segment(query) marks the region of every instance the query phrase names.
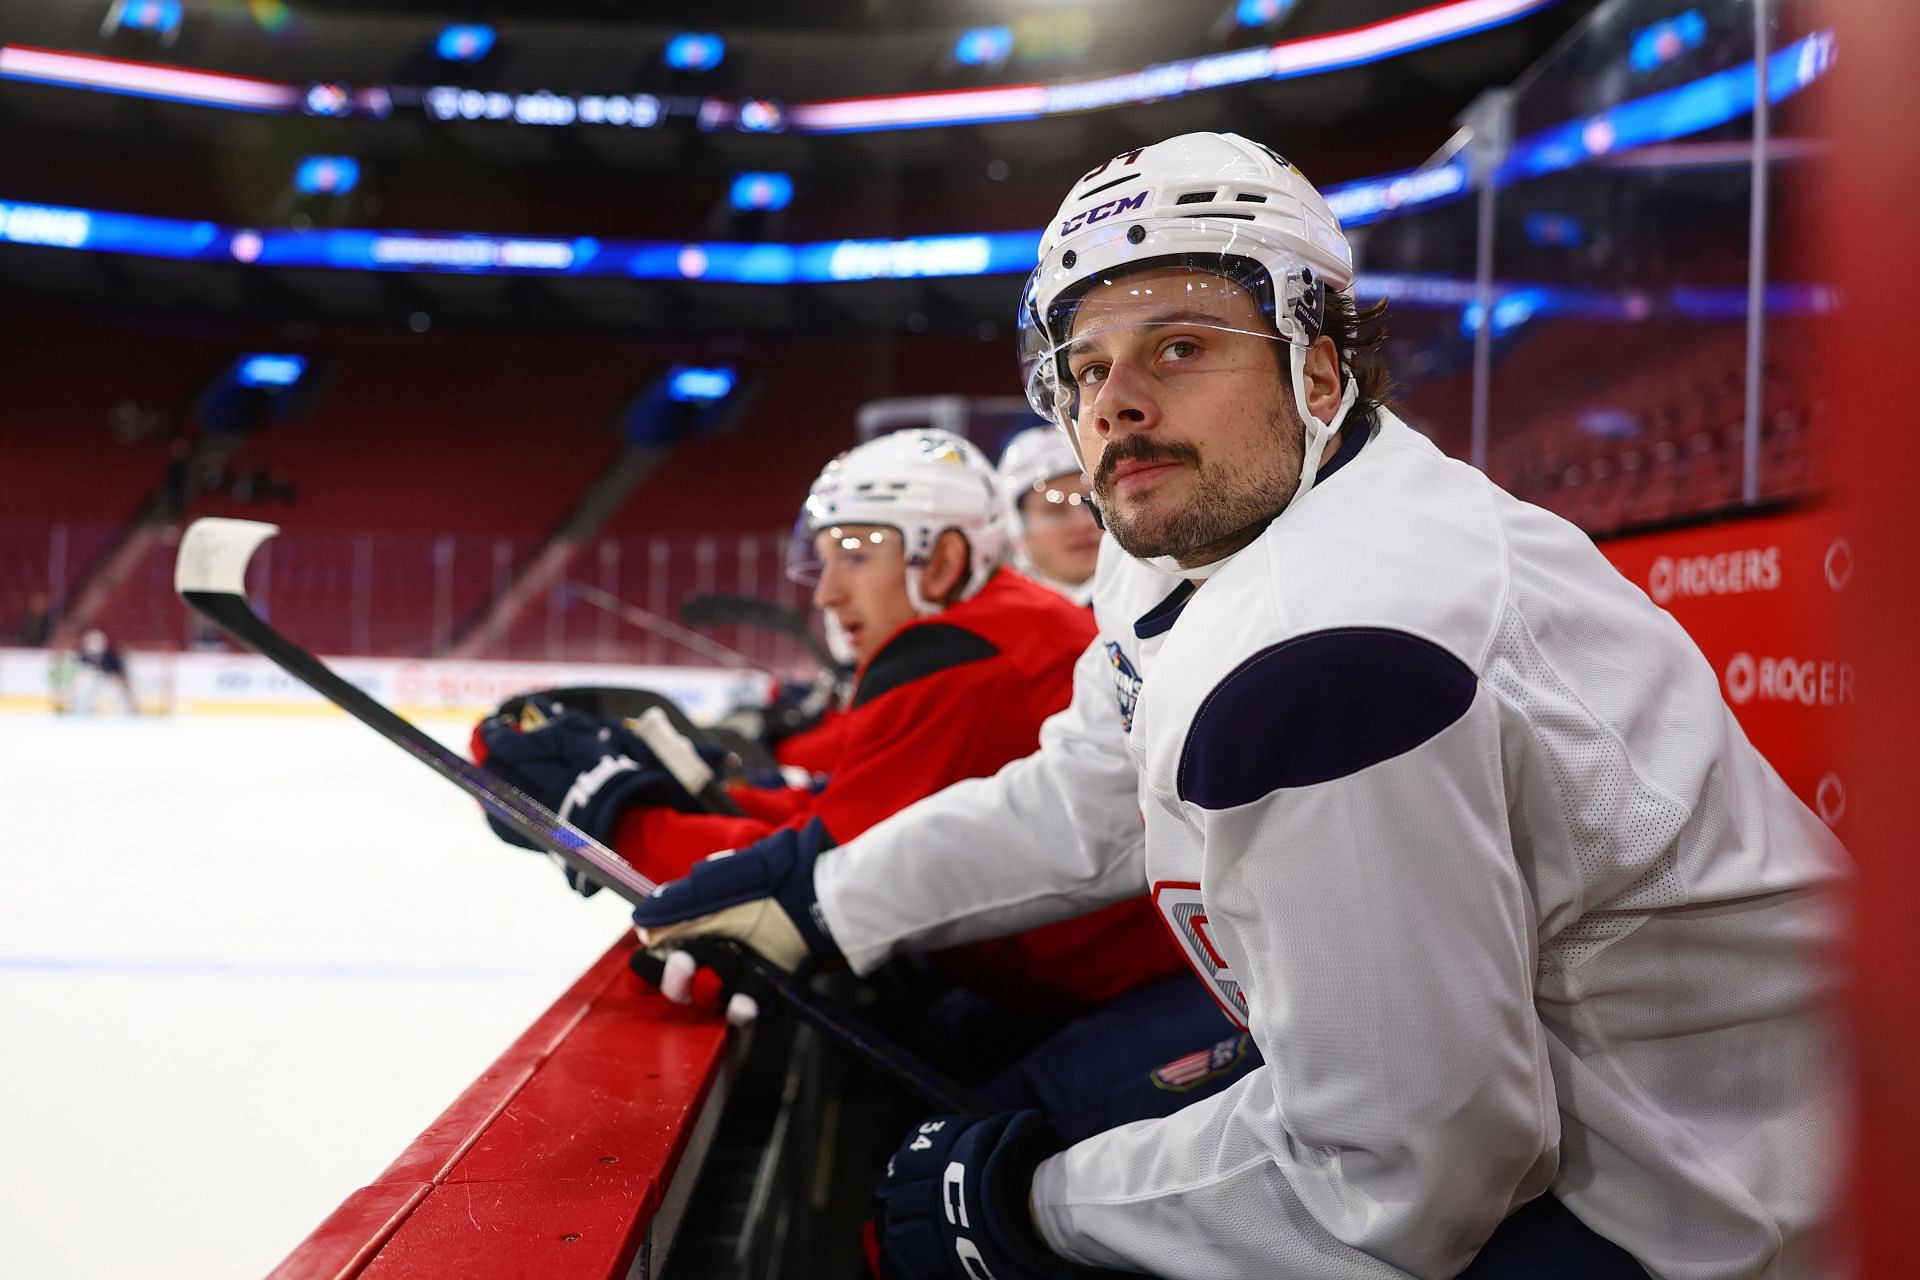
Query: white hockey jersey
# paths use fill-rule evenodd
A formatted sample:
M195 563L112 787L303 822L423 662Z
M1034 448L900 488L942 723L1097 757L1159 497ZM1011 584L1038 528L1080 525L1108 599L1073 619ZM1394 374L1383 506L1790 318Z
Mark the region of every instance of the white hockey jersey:
M1075 705L1045 727L1040 754L910 807L820 863L816 883L830 928L860 970L893 952L1000 933L1148 888L1228 1017L1250 1029L1268 1065L1176 1115L1103 1133L1042 1164L1033 1187L1034 1216L1050 1245L1071 1259L1174 1277L1454 1276L1510 1210L1550 1186L1576 1214L1664 1278L1819 1276L1839 1138L1826 957L1838 931L1831 891L1844 855L1743 736L1692 641L1565 521L1515 500L1384 412L1348 440L1318 486L1197 591L1115 554L1104 555L1096 604L1103 634L1078 671Z

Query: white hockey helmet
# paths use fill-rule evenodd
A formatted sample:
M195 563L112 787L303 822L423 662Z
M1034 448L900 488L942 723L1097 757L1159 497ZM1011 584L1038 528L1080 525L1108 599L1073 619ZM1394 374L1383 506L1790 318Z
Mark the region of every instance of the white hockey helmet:
M1356 395L1351 377L1334 423L1321 425L1305 407L1303 353L1323 331L1326 290L1349 291L1354 279L1352 250L1331 208L1300 172L1271 149L1231 133L1192 133L1123 153L1079 178L1042 237L1038 264L1023 293L1018 323L1023 378L1031 407L1063 430L1077 450L1078 389L1066 368L1067 348L1074 339L1075 309L1088 291L1137 272L1164 267L1185 267L1223 277L1251 294L1273 331L1257 334L1289 343L1296 408L1307 429L1303 474L1295 501L1311 488L1324 442L1337 430Z
M998 468L1000 490L1006 509L1013 561L1018 570L1079 604L1090 603L1093 584L1090 577L1076 584L1057 580L1040 569L1027 548L1028 528L1022 500L1031 493L1048 494L1050 501L1075 505L1087 504L1088 515L1092 515L1091 499L1079 491L1065 492L1048 485L1049 481L1066 474L1084 476L1076 450L1061 431L1050 425L1034 425L1015 434L1003 448Z
M1047 481L1057 476L1081 472L1081 464L1072 444L1053 425L1038 425L1021 430L1009 439L1002 452L998 467L999 486L1007 508L1009 528L1016 540L1025 535L1021 503L1027 494L1045 490Z
M898 530L903 540L909 598L918 614L931 615L940 607L924 598L920 586L921 574L938 536L947 529L956 529L968 539L971 563L961 598L975 594L1004 560L1007 548L1006 522L993 467L979 449L961 436L933 428L896 431L859 445L830 462L812 485L790 542L787 573L796 583L818 583L821 566L815 540L819 533L839 525L878 525Z

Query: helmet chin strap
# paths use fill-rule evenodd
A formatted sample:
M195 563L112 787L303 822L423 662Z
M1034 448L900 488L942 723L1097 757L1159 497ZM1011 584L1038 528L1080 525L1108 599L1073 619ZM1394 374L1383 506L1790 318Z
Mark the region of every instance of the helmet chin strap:
M1315 483L1327 442L1340 430L1358 400L1358 386L1350 371L1345 375L1341 400L1331 421L1323 423L1308 409L1304 373L1305 348L1289 344L1289 363L1296 411L1304 426L1303 453L1299 482L1291 498L1273 518L1278 519L1311 490ZM1184 567L1172 556L1142 558L1139 562L1160 572L1198 582L1207 580L1233 560L1238 551L1202 565Z
M1331 422L1323 423L1308 409L1304 375L1305 347L1289 345L1289 358L1295 407L1305 429L1300 481L1291 498L1279 514L1283 514L1308 493L1315 484L1326 444L1341 428L1357 401L1358 393L1357 380L1347 370L1340 403Z
M924 566L911 565L905 569L905 579L909 603L919 617L933 616L941 611L941 606L927 601L922 590L922 575Z

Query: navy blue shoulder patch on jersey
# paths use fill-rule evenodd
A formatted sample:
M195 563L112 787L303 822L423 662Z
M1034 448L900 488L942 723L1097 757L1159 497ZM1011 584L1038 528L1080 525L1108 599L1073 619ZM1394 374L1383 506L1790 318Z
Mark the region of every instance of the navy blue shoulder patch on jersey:
M916 680L965 663L996 657L1001 651L988 639L957 625L933 622L909 627L887 642L873 658L855 686L851 706L858 707Z
M1464 715L1475 695L1478 681L1470 667L1431 641L1384 628L1343 628L1302 635L1254 654L1223 679L1208 696L1186 734L1177 777L1179 797L1215 812L1247 804L1280 789L1310 786L1345 777L1419 747Z
M1195 583L1189 580L1183 580L1168 594L1134 624L1135 636L1142 640L1163 634L1170 630L1197 589Z

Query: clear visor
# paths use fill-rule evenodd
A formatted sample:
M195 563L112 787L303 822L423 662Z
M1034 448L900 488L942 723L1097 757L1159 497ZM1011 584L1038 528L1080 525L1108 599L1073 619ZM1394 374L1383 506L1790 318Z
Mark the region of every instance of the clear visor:
M817 586L825 575L836 568L854 568L865 564L891 544L901 548L904 563L905 538L899 529L889 526L853 523L818 525L804 509L796 522L788 543L785 572L790 581L811 587Z
M1036 482L1018 497L1017 512L1024 522L1040 522L1088 517L1091 512L1089 482L1081 472L1074 473Z
M1096 290L1078 310L1065 341L1043 351L1027 389L1033 407L1075 439L1080 417L1093 406L1103 384L1112 378L1144 379L1165 386L1256 365L1272 369L1271 345L1286 339L1263 321L1255 296L1238 284L1218 276L1185 272L1128 277L1107 290Z
M1071 432L1088 376L1096 378L1119 359L1141 359L1156 340L1187 331L1216 354L1223 345L1218 335L1244 335L1308 346L1321 330L1324 292L1312 270L1276 238L1256 226L1230 218L1161 218L1075 239L1074 268L1065 267L1065 253L1034 271L1023 297L1019 328L1026 395L1035 413ZM1182 347L1156 368L1170 370L1191 351Z

